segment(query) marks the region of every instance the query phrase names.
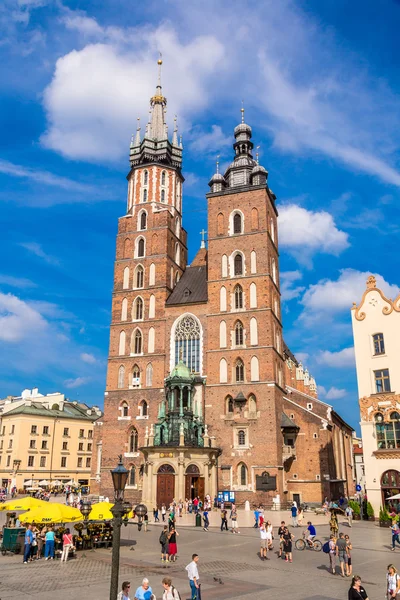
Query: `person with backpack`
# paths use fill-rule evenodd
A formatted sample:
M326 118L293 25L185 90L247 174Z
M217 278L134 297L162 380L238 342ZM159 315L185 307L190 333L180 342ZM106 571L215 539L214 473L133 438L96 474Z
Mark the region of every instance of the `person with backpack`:
M329 554L330 563L330 567L333 575L334 573L335 575L336 559L336 540L335 536L331 533L329 541L325 542L322 549L324 553Z
M160 535L159 540L159 541L161 545L161 562L169 562L169 558L168 537L168 530L167 526L164 526L163 530Z
M395 600L400 591L400 577L396 569L393 564L389 564L387 568L387 573L386 577L387 581L387 594L388 600Z
M162 579L162 584L164 588L164 590L162 598L164 600L181 600L181 597L179 592L172 584L172 580L170 577L166 577Z
M222 507L221 512L221 523L220 530L223 531L225 527L226 532L227 530L228 532L228 524L227 515L227 511L226 509Z
M294 502L291 508L292 523L293 527L297 527L298 526L297 517L298 511L297 506Z

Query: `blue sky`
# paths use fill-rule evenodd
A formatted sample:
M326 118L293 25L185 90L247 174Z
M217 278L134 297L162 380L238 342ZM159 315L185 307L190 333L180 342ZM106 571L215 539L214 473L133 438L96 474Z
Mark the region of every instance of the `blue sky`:
M374 273L388 297L398 293L398 261L395 243L399 234L398 204L400 183L398 30L400 23L400 2L357 1L329 0L245 2L229 1L192 3L162 0L132 3L130 8L120 0L97 2L64 2L48 0L5 0L0 7L1 44L0 139L1 264L0 269L0 397L20 393L23 388L37 386L44 392L65 391L67 396L102 405L105 377L117 219L125 211L129 142L138 117L147 122L149 98L155 86L158 51L163 53L163 88L168 100L168 121L177 113L184 144L184 225L189 233L190 259L199 247L199 232L207 224L205 195L218 153L223 166L232 158L232 131L239 119L242 98L255 143L260 146L260 160L269 172L269 185L276 194L280 216L280 260L285 340L318 381L321 398L332 404L354 427L359 423L350 313L352 302L360 299L368 273Z

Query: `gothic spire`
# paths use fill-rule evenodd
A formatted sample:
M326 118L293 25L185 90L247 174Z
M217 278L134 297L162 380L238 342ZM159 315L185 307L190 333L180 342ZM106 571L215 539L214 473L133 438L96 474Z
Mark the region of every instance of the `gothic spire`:
M141 129L140 126L140 119L138 116L137 120L138 124L137 125L137 129L135 139L134 146L140 146L141 141L140 134Z
M161 68L162 64L161 53L158 62L158 80L155 95L152 97L150 102L151 106L151 115L149 131L149 136L151 139L160 140L166 139L167 135L166 131L165 114L164 108L165 109L167 102L166 98L162 95L161 76Z

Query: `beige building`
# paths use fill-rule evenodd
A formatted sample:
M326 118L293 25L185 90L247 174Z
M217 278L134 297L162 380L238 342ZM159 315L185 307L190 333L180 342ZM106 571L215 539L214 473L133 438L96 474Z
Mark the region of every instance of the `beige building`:
M10 396L0 401L0 483L2 487L16 486L18 490L23 489L30 480L35 487L42 481L66 483L72 481L83 484L89 484L93 446L93 436L94 422L103 414L98 407L90 407L80 402L66 400L64 394L56 393L41 395L36 388L32 390L24 390L20 397Z
M362 443L365 474L365 488L368 500L372 503L376 517L381 505L385 504L387 498L400 492L400 371L399 367L400 345L400 295L394 300L388 299L376 285L375 277L370 276L367 281L367 288L358 306L355 302L352 309L352 318L361 420Z

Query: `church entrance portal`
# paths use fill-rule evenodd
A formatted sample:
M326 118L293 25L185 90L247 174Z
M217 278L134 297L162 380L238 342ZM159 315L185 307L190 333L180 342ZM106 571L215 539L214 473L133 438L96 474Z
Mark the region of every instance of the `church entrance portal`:
M189 465L186 471L185 478L185 498L192 500L198 496L204 501L204 478L200 476L200 472L199 468L195 465Z
M166 464L164 464L159 467L157 475L157 506L161 507L164 503L167 508L174 499L175 491L175 472L173 466Z

